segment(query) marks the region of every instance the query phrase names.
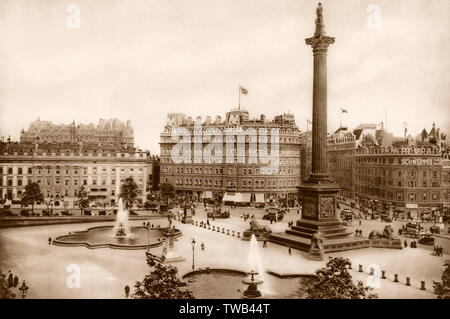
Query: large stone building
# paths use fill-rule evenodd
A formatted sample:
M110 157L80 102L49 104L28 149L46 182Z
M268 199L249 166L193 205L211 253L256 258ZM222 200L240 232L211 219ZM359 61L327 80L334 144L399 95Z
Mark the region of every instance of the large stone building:
M134 147L134 133L130 121L125 123L117 119L100 119L98 125L90 124L77 124L73 123L68 125L62 124L57 125L49 121L41 121L38 117L38 120L31 123L27 131L22 130L19 140L23 143L74 143L78 142L131 147Z
M297 198L297 188L300 184L300 144L299 131L296 125L292 114L277 115L273 120L267 120L263 114L257 119L249 119L248 111L240 109L234 109L226 114L225 121L218 115L213 122L209 116L203 121L199 117L195 120L182 114L168 114L167 123L160 137L160 182L173 184L177 192L185 192L204 198L219 197L226 201L233 201L245 204L256 202L284 202L293 205ZM271 130L279 129L279 154L276 159L279 163L277 172L268 173L264 170L269 165L260 161L252 162L248 159L252 156L250 143L253 139L244 132L250 129L259 133L261 129L268 129L267 146L268 152L271 156L275 154L271 152L273 142ZM189 157L190 163L176 163L172 157L172 151L177 142L172 137L172 131L182 128L194 135L195 131L195 126L200 124L202 128L196 132L203 135L199 148L196 148L194 141L189 141L186 147L191 151ZM223 135L223 139L218 142L223 150L222 154L217 153L218 160L212 162L203 156L196 160L195 156L196 152L202 154L211 140L205 138L204 133L209 130L215 130ZM226 130L233 130L238 133L234 136L226 137ZM246 152L238 153L238 141L242 141L243 148ZM256 155L264 155L259 147ZM231 153L232 161L226 158ZM258 142L261 135L258 135Z
M339 195L345 197L362 206L379 211L389 210L393 213L402 214L406 217L417 217L436 216L437 212L450 215L450 170L449 151L446 142L446 135L440 132L434 125L429 132L425 129L413 139L411 135L399 138L386 131L382 124L361 124L351 132L344 128L340 128L334 133L328 135L328 167L330 176L341 188ZM311 170L311 164L308 160L311 155L311 136L310 132L301 133L302 149L302 158L301 171L302 181L308 176Z
M30 182L35 182L39 184L42 192L47 201L51 200L60 206L70 208L74 206L75 192L82 184L88 192L91 202L106 207L117 203L120 187L126 177L132 176L139 187L139 198L144 202L146 198L146 189L147 179L151 171L151 162L149 153L129 147L120 147L94 144L90 143L48 143L42 144L16 143L0 143L0 195L15 202L19 202L26 185Z
M345 129L340 128L335 133L328 137L328 168L330 177L341 187L339 195L352 199L354 198L354 185L353 164L357 141L355 135Z

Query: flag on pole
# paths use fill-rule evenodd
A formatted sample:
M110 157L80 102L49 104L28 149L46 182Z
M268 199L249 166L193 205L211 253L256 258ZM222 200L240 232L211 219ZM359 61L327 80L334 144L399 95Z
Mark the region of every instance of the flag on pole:
M344 113L348 113L348 111L346 109L342 108L341 107L341 112Z
M240 85L239 88L240 86L240 90L241 94L247 95L248 94L248 90L247 90L243 87Z

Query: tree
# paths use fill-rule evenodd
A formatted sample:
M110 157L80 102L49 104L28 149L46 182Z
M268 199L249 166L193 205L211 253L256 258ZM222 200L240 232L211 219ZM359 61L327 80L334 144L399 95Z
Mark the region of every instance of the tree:
M84 185L81 185L77 191L75 191L75 195L77 198L78 199L77 202L81 212L81 214L83 214L85 209L89 206L89 194L87 190L85 190Z
M161 196L167 200L167 205L168 203L169 197L173 196L175 192L174 186L172 184L168 183L161 183L159 189L160 187Z
M358 280L357 284L354 283L348 269L351 264L349 259L341 257L331 258L327 263L325 267L316 271L317 279L311 283L309 283L306 289L308 299L368 299L377 298L377 294L367 294L369 287L364 286L362 282Z
M121 186L120 195L119 195L125 203L125 207L127 208L131 208L137 197L139 192L139 188L137 184L135 182L132 176L127 177L124 182Z
M34 182L30 182L32 183L28 183L25 187L25 191L22 196L22 200L21 203L25 205L27 205L31 204L32 206L32 212L34 215L34 204L37 202L43 201L44 199L42 192L41 192L39 184Z
M147 264L154 269L147 275L145 277L142 282L138 280L135 284L135 291L131 298L140 299L194 299L192 291L179 289L186 285L177 277L178 271L176 267L169 265L165 265L158 261L155 256L146 251Z
M448 260L443 263L446 268L445 268L441 278L442 282L441 283L439 282L433 281L433 285L435 293L438 295L438 299L450 299L450 260Z

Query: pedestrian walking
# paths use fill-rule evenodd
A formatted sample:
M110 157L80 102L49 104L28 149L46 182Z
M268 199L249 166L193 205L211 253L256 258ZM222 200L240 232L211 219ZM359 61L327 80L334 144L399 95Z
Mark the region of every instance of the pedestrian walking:
M127 284L124 289L125 291L126 298L128 298L128 296L129 298L130 288Z
M405 238L404 243L404 247L407 248L408 246L407 240Z
M292 255L291 248L290 246L288 249L289 256L290 255Z
M205 245L203 241L201 244L201 246L202 252L205 248Z
M263 243L263 248L267 248L267 240L264 240Z
M13 281L13 287L17 287L18 283L19 283L19 279L17 275L15 275Z
M9 273L7 281L8 285L9 288L13 287L14 282L13 275L9 269Z
M209 217L207 220L207 225L210 226Z
M361 220L359 220L359 224L361 227Z
M50 246L52 242L52 238L50 236L48 239L48 243Z

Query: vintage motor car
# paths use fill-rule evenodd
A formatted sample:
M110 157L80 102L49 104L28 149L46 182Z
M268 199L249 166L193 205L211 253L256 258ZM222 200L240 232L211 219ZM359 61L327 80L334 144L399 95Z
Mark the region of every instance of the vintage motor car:
M422 235L420 239L417 241L421 244L426 245L434 245L435 240L431 234L424 234L426 235Z
M284 217L285 212L283 210L276 208L270 208L266 211L268 212L263 216L263 220L281 221Z

